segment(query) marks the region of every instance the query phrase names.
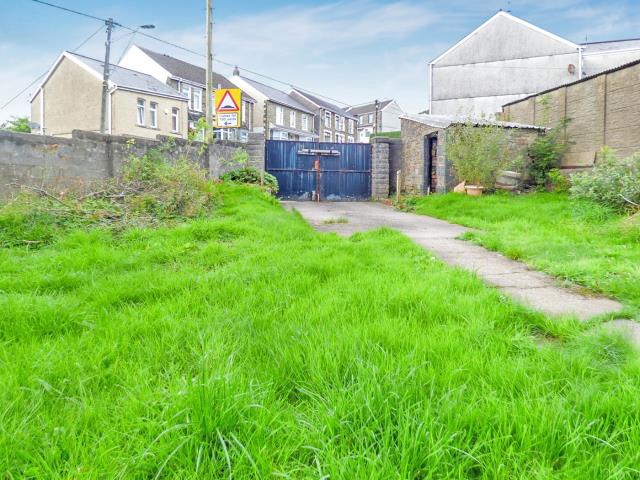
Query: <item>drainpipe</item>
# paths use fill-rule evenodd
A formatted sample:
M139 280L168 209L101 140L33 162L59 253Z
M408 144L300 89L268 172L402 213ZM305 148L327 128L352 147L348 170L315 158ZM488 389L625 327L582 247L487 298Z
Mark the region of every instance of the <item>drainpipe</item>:
M580 46L578 47L579 61L579 79L580 81L583 77L583 53L584 47Z
M41 97L40 106L40 135L44 135L45 133L45 120L44 113L45 115L44 100L44 91L42 87L40 89L40 99Z
M433 63L429 63L429 105L428 103L429 109L429 114L433 114L432 108L433 102Z

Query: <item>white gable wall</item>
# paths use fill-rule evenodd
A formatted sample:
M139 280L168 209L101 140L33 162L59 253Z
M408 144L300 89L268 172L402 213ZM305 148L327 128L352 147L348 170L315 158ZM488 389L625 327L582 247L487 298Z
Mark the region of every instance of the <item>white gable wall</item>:
M129 48L121 60L118 65L122 67L148 74L166 85L170 77L170 73L156 62L137 46L135 45Z
M579 78L580 56L577 45L546 32L508 14L500 12L463 41L434 61L430 68L430 79L432 83L431 114L490 116L500 111L503 104L523 97ZM575 73L569 73L569 65L575 65Z

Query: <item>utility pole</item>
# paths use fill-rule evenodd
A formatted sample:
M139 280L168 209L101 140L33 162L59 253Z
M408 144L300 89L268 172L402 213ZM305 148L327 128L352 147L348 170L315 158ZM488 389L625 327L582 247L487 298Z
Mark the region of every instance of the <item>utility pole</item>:
M374 132L377 136L379 128L378 127L378 120L379 106L379 102L376 98L375 103L375 111L374 128Z
M107 30L107 37L105 45L106 49L105 52L105 56L103 74L102 98L100 128L100 133L105 134L107 129L107 116L109 89L110 63L111 33L114 27L114 20L110 18L105 22Z
M213 53L212 49L213 31L213 0L207 0L207 60L206 83L206 101L205 105L206 111L206 122L209 127L208 132L213 128L213 81L212 77L213 69ZM207 133L207 137L209 137L211 133ZM206 139L208 142L209 138Z

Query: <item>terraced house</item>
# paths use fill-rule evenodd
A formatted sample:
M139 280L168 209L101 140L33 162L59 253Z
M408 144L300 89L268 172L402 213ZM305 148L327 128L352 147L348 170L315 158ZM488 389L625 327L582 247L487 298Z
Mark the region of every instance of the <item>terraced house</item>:
M289 95L315 112L315 128L319 135L320 141L326 142L345 143L355 143L357 131L357 118L349 113L345 110L320 98L299 89L292 89Z
M319 139L318 131L315 126L316 122L314 110L287 93L249 78L241 76L237 68L231 78L233 83L256 99L252 122L256 132L264 132L266 138L277 140L308 141L314 141Z
M370 137L373 133L400 131L400 118L404 113L398 104L395 100L376 101L378 100L347 108L347 112L358 120L357 137L359 143L368 143Z
M126 52L118 65L146 73L185 95L189 100L188 120L190 129L194 129L198 120L205 116L205 105L206 69L201 67L167 55L149 50L133 44ZM221 139L246 141L248 133L253 130L253 111L256 100L243 91L242 98L242 118L241 129L216 129L216 136ZM214 89L223 88L237 88L227 78L220 74L213 72L213 81Z

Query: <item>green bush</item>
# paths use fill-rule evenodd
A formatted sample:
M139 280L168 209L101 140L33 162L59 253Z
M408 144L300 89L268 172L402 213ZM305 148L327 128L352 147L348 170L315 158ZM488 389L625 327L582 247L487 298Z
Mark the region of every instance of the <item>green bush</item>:
M447 155L453 165L455 175L458 181L465 181L470 185L478 185L490 189L494 188L499 172L507 167L513 159L509 144L509 131L499 126L490 124L478 126L472 122L451 127L447 137Z
M570 186L570 182L568 178L563 174L559 168L555 168L550 170L547 174L548 183L549 190L559 193L568 193Z
M640 152L626 159L619 161L611 149L605 147L601 150L598 161L592 171L572 175L570 192L573 198L587 199L619 211L627 211L637 209L640 204Z
M568 143L565 136L565 131L568 120L562 119L556 127L539 136L529 147L528 152L529 162L525 177L525 183L538 189L544 189L549 179L549 173L553 170L559 168L561 159L566 152L568 147Z
M221 176L221 180L237 183L259 185L274 196L279 191L279 186L276 178L272 175L266 172L261 175L261 171L253 167L245 167L247 166L227 172Z

